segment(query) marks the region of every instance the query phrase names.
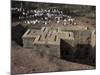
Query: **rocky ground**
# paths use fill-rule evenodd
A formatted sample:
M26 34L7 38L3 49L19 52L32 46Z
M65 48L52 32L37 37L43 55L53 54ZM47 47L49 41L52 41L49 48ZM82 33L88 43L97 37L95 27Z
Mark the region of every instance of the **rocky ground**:
M78 17L77 16L76 21L78 24L79 25L83 25L96 27L96 20L95 19L91 19L84 17Z
M11 58L11 71L12 75L19 74L32 73L43 72L47 72L62 71L67 71L78 70L82 70L95 69L95 67L93 66L91 66L83 64L73 62L65 60L59 59L60 58L55 58L44 56L44 57L35 52L31 49L24 48L18 45L14 42L12 42L12 51L11 55L12 53Z

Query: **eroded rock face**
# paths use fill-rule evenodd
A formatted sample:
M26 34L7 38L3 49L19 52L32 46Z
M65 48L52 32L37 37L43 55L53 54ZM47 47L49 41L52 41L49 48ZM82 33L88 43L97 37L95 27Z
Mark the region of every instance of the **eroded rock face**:
M24 27L20 24L17 25L13 27L12 28L11 33L12 31L11 37L12 35L12 40L16 41L16 43L22 46L23 44L22 39L22 35L26 32L27 28Z

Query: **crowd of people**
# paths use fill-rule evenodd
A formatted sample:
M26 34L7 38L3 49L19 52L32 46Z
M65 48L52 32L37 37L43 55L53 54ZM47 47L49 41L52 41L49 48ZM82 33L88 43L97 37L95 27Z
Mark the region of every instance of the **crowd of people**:
M12 8L12 13L17 16L17 17L21 22L23 19L24 23L29 24L34 24L32 25L41 23L47 25L53 22L58 23L58 24L61 23L64 25L71 25L69 24L74 25L78 24L75 22L75 18L72 17L68 15L63 13L64 12L55 7L51 7L51 8L44 9L40 8L35 9L33 10L34 9L27 10L24 8Z

